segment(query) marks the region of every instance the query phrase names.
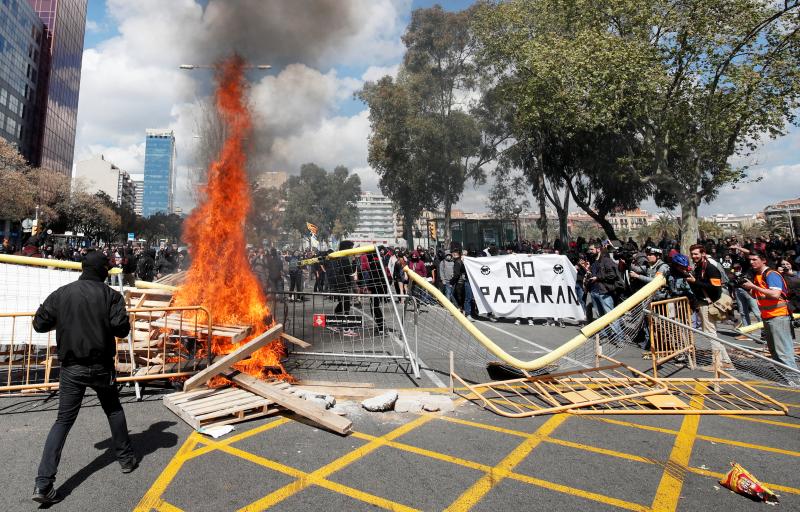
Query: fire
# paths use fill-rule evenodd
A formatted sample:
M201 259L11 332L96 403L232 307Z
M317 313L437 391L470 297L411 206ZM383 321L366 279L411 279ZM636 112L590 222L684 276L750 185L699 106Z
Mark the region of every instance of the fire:
M272 322L264 293L247 260L244 228L251 201L246 168L247 158L244 145L251 130L252 121L245 99L247 89L243 71L243 59L234 55L219 66L217 77L216 106L225 126L225 138L220 155L211 165L200 203L185 222L184 239L190 246L192 261L184 283L176 294L175 305L202 305L210 310L215 324L251 325L255 334L263 332ZM281 341L275 341L255 353L251 358L236 365L238 370L257 376L285 373L280 361L285 352ZM229 353L237 347L226 338L212 337L212 352L216 355Z

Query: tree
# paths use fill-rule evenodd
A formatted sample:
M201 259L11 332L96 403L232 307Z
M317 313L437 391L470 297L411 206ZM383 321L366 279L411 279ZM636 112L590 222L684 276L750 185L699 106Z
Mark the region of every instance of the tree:
M434 196L435 203L441 206L444 214L444 237L446 242L450 240L450 223L452 207L459 199L469 178L479 181L484 179L482 168L490 154L481 151L481 131L475 118L469 114L464 99L474 86L476 75L475 58L476 40L470 26L475 7L459 12L446 12L439 4L430 8L414 10L403 40L407 49L403 62L403 71L398 78L405 84L411 108L408 126L414 133L415 144L406 149L413 153L418 166L427 168L430 179L426 190Z
M530 207L530 203L526 196L524 176L514 176L507 172L502 168L498 168L495 172L495 182L490 191L486 205L494 217L501 220L510 220L514 221L517 233L517 238L519 241L522 237L519 220L521 212L526 208Z
M97 239L112 240L117 233L121 222L118 214L100 197L81 190L73 190L68 201L59 205L59 215L67 228L77 232L83 232L89 239Z
M256 186L252 193L252 207L248 221L250 227L255 238L256 243L261 244L263 240L268 240L275 241L281 233L281 227L283 223L283 213L280 208L284 202L285 198L284 194L285 190L276 188L268 188Z
M575 128L602 126L618 132L620 125L631 128L642 145L642 182L653 188L657 204L666 207L681 206L682 242L685 247L697 241L699 203L712 200L723 185L744 180L747 168L733 168L730 157L752 152L763 139L781 135L787 123L797 123L796 110L800 103L800 1L769 2L750 0L723 2L712 0L655 0L640 2L631 0L556 2L549 0L516 0L485 8L482 18L485 45L493 52L517 65L517 88L527 92L528 102L522 102L521 117L531 122L555 118L561 126Z
M534 193L544 211L544 201L549 202L560 215L559 237L566 241L566 215L571 199L602 226L609 238L617 238L607 216L616 210L632 208L649 195L650 187L641 183L641 144L626 117L636 113L636 105L627 100L629 93L609 95L605 89L593 86L605 80L613 80L620 90L637 90L639 83L650 78L639 61L629 61L626 49L631 53L641 52L636 42L611 37L609 30L596 22L598 6L592 6L590 2L557 2L541 1L516 1L484 5L477 16L476 29L482 44L481 65L492 78L493 94L511 107L512 119L506 126L518 148L514 152L532 151L531 156L520 156L533 163L527 170Z
M331 173L312 163L302 165L298 176L290 176L285 185L286 207L284 215L284 224L287 229L293 229L302 234L308 233L307 222L318 226L318 239L328 240L331 235L344 236L356 228L358 220L358 210L356 205L361 193L360 180L358 175L351 175L345 166L337 166Z
M413 247L413 225L425 209L433 209L436 204L435 197L427 190L432 178L427 167L417 156L413 149L418 143L417 133L412 129L412 107L407 87L401 77L397 82L388 75L375 82L367 82L357 96L368 105L371 129L368 148L368 162L380 178L379 185L383 194L392 200L403 223L403 231L408 247Z

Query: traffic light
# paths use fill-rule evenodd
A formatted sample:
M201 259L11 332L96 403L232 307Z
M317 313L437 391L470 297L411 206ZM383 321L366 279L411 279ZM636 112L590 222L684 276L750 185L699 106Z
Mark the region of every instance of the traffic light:
M436 221L429 221L428 226L430 239L435 240L437 240L437 226Z
M32 224L31 229L31 236L33 236L37 235L39 227L38 224L38 219L35 219Z

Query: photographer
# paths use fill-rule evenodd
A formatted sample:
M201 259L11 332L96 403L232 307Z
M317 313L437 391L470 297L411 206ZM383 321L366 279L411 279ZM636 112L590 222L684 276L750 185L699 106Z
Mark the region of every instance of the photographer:
M789 289L784 279L780 273L768 268L766 255L762 251L752 250L749 256L750 263L755 275L753 282L745 278L741 283L741 287L747 290L756 298L763 322L768 346L773 359L789 367L797 369L792 338L790 330L791 320L788 301Z
M741 324L744 326L750 325L750 314L752 313L756 322L761 322L761 317L760 312L756 301L749 292L740 286L746 280L746 276L740 264L736 263L733 268L733 276L736 284L734 291L738 309L741 317ZM746 336L742 335L737 337L738 340L745 340L750 339Z

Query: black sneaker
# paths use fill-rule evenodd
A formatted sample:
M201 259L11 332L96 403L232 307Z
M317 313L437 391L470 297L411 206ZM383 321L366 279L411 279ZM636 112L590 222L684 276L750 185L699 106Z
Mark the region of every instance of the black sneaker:
M63 496L59 494L55 488L51 486L47 491L35 487L33 494L31 498L35 502L45 505L50 505L58 503L63 500Z
M136 457L123 461L120 461L121 471L126 474L133 472L138 466L138 461Z

